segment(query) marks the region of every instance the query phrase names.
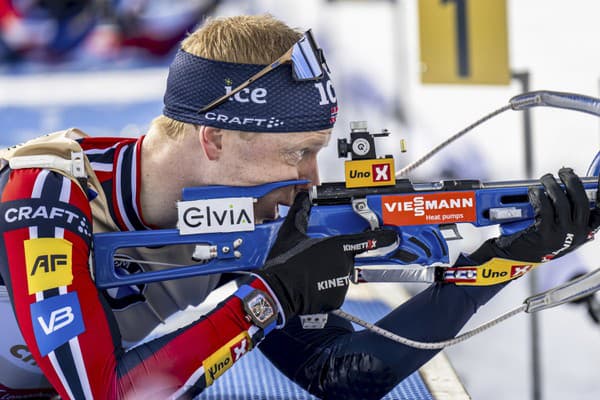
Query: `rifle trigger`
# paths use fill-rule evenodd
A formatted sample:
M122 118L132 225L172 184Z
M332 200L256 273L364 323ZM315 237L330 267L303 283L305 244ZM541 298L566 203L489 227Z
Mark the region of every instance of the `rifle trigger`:
M439 226L439 229L443 237L446 241L458 240L462 240L463 238L460 233L456 224L443 224Z

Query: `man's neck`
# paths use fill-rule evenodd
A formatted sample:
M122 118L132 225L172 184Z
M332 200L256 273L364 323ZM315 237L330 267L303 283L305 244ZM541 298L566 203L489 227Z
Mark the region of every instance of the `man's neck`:
M143 219L147 224L161 228L171 228L175 226L177 221L177 213L176 202L181 199L181 192L184 187L193 186L201 184L197 179L198 172L201 168L202 151L198 142L197 136L192 134L183 135L181 138L173 139L161 134L153 126L142 143L141 168L141 190L140 199ZM196 176L189 175L194 172Z

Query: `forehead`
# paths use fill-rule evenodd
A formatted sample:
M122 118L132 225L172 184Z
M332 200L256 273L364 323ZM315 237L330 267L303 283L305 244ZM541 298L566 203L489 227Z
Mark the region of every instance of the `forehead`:
M268 144L284 148L288 147L291 148L300 147L319 148L327 145L331 136L331 129L326 130L305 132L287 133L260 133L252 140L262 144Z

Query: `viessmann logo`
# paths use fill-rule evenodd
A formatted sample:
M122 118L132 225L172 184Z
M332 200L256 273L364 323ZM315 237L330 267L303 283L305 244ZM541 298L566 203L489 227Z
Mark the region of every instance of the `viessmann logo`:
M437 193L385 196L382 197L382 209L384 224L411 225L468 222L472 222L476 221L475 192L441 192Z
M178 202L178 227L182 235L190 234L224 232L246 231L250 231L254 230L254 221L253 198L226 198L222 199L215 199L188 201Z

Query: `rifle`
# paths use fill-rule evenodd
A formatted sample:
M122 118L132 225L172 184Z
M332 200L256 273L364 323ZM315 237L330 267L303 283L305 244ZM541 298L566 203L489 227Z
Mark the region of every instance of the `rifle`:
M513 265L510 269L484 270L478 275L476 268L450 268L447 241L461 239L457 224L469 223L477 227L499 225L502 234L510 234L526 228L533 222L534 212L527 198L528 187L542 185L536 180L485 182L474 180L449 180L436 182L414 183L407 179L396 180L393 174L393 156L377 157L374 138L388 135L388 131L371 135L363 122L353 123L349 142L344 139L337 141L340 158L352 154L352 160L346 162L346 182L325 183L312 189L311 196L313 205L307 232L310 237L325 237L379 228L394 229L398 235L398 243L385 249L364 252L357 259L352 282L398 281L441 282L475 285L495 284L521 275L534 266L530 265ZM278 188L307 183L303 180L292 180L249 187L208 186L184 189L178 207L178 228L172 229L94 234L95 282L102 289L210 274L253 270L263 266L283 219L255 225L252 206L255 200ZM410 171L447 145L480 123L508 109L521 110L536 106L546 106L576 110L600 116L600 99L576 94L541 91L522 94L511 99L508 104L457 134L420 159L400 171L399 175ZM191 244L196 247L192 257L197 262L189 265L162 265L169 268L123 275L114 265L119 259L118 250L124 248L174 245ZM581 178L592 207L595 203L598 177L591 176ZM600 152L593 161L589 175L598 175L600 168Z

